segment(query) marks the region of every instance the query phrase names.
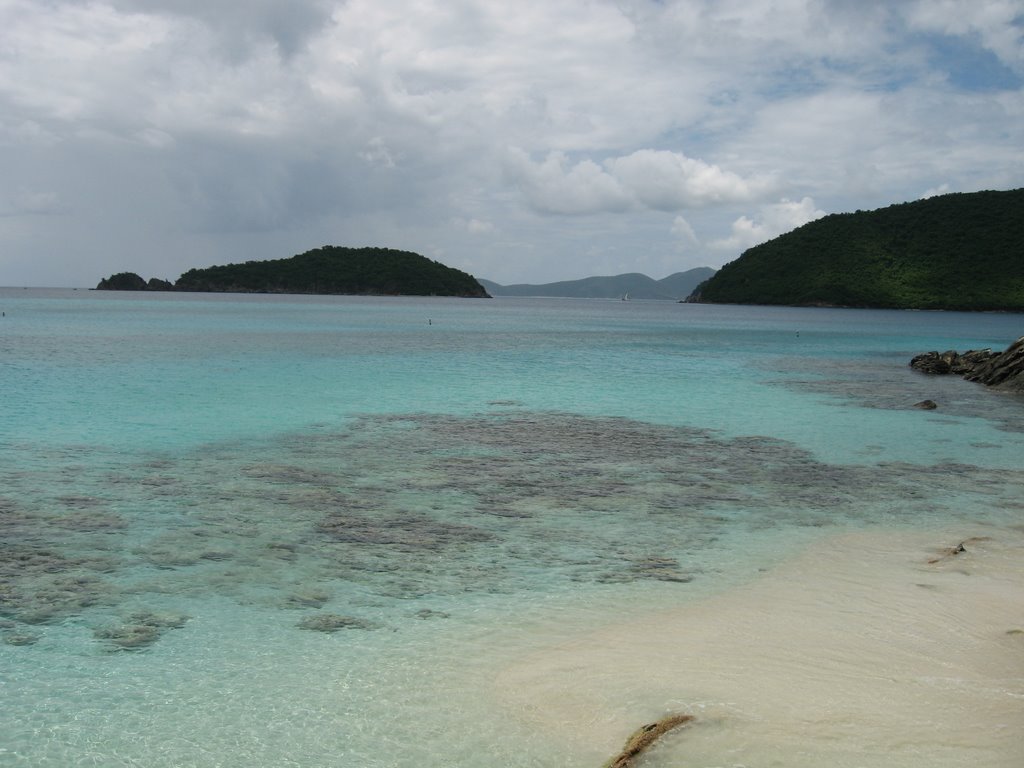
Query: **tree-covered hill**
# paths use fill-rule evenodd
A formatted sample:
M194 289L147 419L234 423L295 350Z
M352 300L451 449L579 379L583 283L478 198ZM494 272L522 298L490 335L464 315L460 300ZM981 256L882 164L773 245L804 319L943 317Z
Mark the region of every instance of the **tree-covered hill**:
M1024 311L1024 189L950 194L875 210L826 216L748 250L696 289L690 300L712 303L839 306L891 308Z
M380 248L348 248L336 246L326 246L288 258L215 266L187 271L174 283L173 290L204 292L240 292L308 294L397 295L487 297L486 291L472 276L412 252ZM121 273L101 282L99 288L152 290L154 286L143 283L142 279L130 280L132 273Z

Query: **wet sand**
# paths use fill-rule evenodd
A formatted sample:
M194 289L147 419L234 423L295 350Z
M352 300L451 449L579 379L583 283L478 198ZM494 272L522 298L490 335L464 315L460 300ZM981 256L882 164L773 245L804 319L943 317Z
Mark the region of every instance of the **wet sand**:
M843 534L820 542L754 582L701 602L680 605L638 621L614 626L522 659L497 676L497 692L513 718L570 745L572 754L594 754L595 765L617 753L626 737L642 724L676 711L695 714L698 722L664 738L643 760L650 766L750 766L894 768L940 767L1017 768L1024 763L1024 531L980 527L970 530Z

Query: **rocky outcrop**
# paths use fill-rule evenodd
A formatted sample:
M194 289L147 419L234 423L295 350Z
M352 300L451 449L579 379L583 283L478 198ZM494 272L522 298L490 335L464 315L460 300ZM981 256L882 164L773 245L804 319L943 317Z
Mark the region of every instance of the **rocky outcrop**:
M103 279L99 282L95 290L149 291L171 291L175 289L174 285L168 281L157 278L151 278L148 282L136 273L130 272L122 272Z
M1005 352L996 355L978 363L973 370L964 375L968 380L980 382L990 386L1000 386L1024 391L1024 337L1021 337L1007 348Z
M910 363L911 367L924 373L933 374L944 374L953 373L961 375L965 375L971 372L978 366L999 354L994 352L990 349L970 350L961 354L952 349L941 353L934 351L922 354L913 358Z
M982 383L989 386L1024 392L1024 335L1012 344L1003 352L994 352L990 349L968 351L961 354L951 349L941 353L934 351L915 356L909 365L916 370L929 374L945 374L952 373L961 375L967 380Z
M135 291L147 289L147 283L142 277L135 273L129 272L122 272L101 280L95 290L126 290Z

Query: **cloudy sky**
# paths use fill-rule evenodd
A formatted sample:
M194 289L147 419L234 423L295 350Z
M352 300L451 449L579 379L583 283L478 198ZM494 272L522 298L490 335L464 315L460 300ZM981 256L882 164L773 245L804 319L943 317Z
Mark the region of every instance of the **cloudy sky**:
M292 255L325 244L406 248L499 283L538 282L638 271L656 278L698 266L718 267L751 246L826 213L875 208L935 194L1024 187L1024 0L185 0L0 0L0 285L89 286L118 270L174 280L188 268Z

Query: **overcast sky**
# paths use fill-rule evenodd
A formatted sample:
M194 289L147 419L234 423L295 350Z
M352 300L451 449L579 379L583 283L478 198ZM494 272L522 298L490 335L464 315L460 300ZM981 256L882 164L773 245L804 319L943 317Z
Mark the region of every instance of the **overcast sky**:
M719 267L753 245L827 213L875 208L940 193L1024 187L1024 0L369 0L0 0L0 285L91 286L120 270L174 280L187 268L288 256L326 244L406 248L499 283L542 282L636 271L658 278L697 266Z

